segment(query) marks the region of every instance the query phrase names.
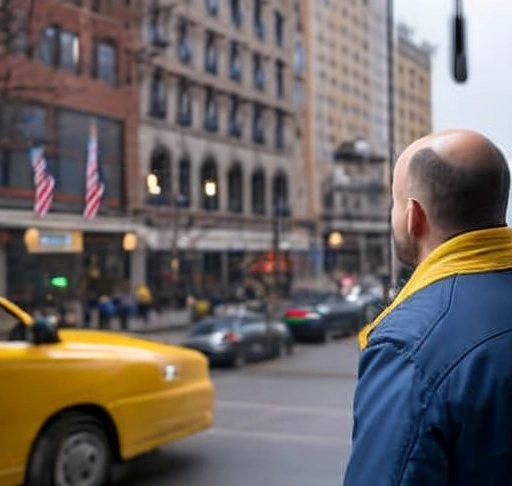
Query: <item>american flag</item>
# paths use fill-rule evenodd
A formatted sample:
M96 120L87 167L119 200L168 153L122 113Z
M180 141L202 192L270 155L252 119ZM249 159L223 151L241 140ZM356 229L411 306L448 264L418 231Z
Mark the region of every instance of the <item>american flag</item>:
M55 185L55 180L47 171L47 164L44 155L44 150L41 148L35 148L35 147L30 150L30 156L34 174L35 195L34 202L34 212L39 217L45 216L49 210L53 200L53 193Z
M84 216L86 219L91 220L95 217L99 209L104 191L104 184L100 181L98 169L98 159L97 134L95 125L91 124L90 130L87 154L86 175L86 186Z

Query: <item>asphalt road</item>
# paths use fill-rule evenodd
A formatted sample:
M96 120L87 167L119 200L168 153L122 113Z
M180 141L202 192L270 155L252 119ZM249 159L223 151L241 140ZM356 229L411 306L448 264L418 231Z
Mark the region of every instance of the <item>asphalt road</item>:
M355 339L346 339L327 344L298 345L294 356L248 365L242 370L217 369L211 370L217 394L215 426L210 430L173 444L121 466L115 472L115 486L242 486L328 486L339 485L349 450L352 421L351 407L357 366L357 349ZM147 336L179 344L183 336L180 332Z

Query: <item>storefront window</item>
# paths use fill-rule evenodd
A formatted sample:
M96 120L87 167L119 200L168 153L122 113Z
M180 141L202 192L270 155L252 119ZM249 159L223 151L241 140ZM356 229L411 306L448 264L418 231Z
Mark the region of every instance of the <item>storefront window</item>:
M78 196L82 196L84 192L85 180L86 149L88 141L89 128L91 121L91 115L65 110L57 110L56 117L57 149L58 159L58 192ZM122 123L104 118L96 118L98 137L98 155L100 175L105 186L105 199L113 199L120 202L121 194L122 148Z
M28 189L32 189L33 185L33 174L29 154L27 150L7 151L0 151L0 159L2 178L2 185L12 188Z

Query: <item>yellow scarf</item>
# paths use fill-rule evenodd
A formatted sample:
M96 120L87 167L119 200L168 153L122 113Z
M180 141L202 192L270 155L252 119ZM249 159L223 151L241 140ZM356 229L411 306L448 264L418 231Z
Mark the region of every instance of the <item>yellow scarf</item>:
M503 227L481 230L464 233L449 240L437 247L415 270L409 280L396 297L393 302L378 315L375 320L364 327L360 332L358 337L360 349L363 350L368 344L369 335L382 320L398 306L415 293L433 283L442 279L457 275L505 270L512 268L512 228Z

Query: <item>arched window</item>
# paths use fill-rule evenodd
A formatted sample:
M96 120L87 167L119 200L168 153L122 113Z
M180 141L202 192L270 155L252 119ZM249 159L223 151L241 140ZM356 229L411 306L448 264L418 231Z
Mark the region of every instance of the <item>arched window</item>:
M169 149L163 145L159 145L152 150L150 161L149 171L146 177L147 203L161 205L170 203L171 189L171 155Z
M216 161L210 156L203 164L200 175L202 204L203 209L208 210L219 210L219 189L217 167Z
M253 173L251 182L252 204L252 212L258 215L262 215L266 214L266 202L265 179L265 175L262 169L258 169Z
M191 166L189 158L185 154L181 159L179 163L178 172L178 196L184 196L180 199L182 200L181 207L190 207L191 203Z
M243 177L242 170L239 164L236 164L229 170L228 175L228 211L234 213L239 213L243 212Z
M283 172L277 172L273 179L272 188L272 205L274 213L277 211L280 216L289 215L290 210L289 193L289 183L287 175Z

